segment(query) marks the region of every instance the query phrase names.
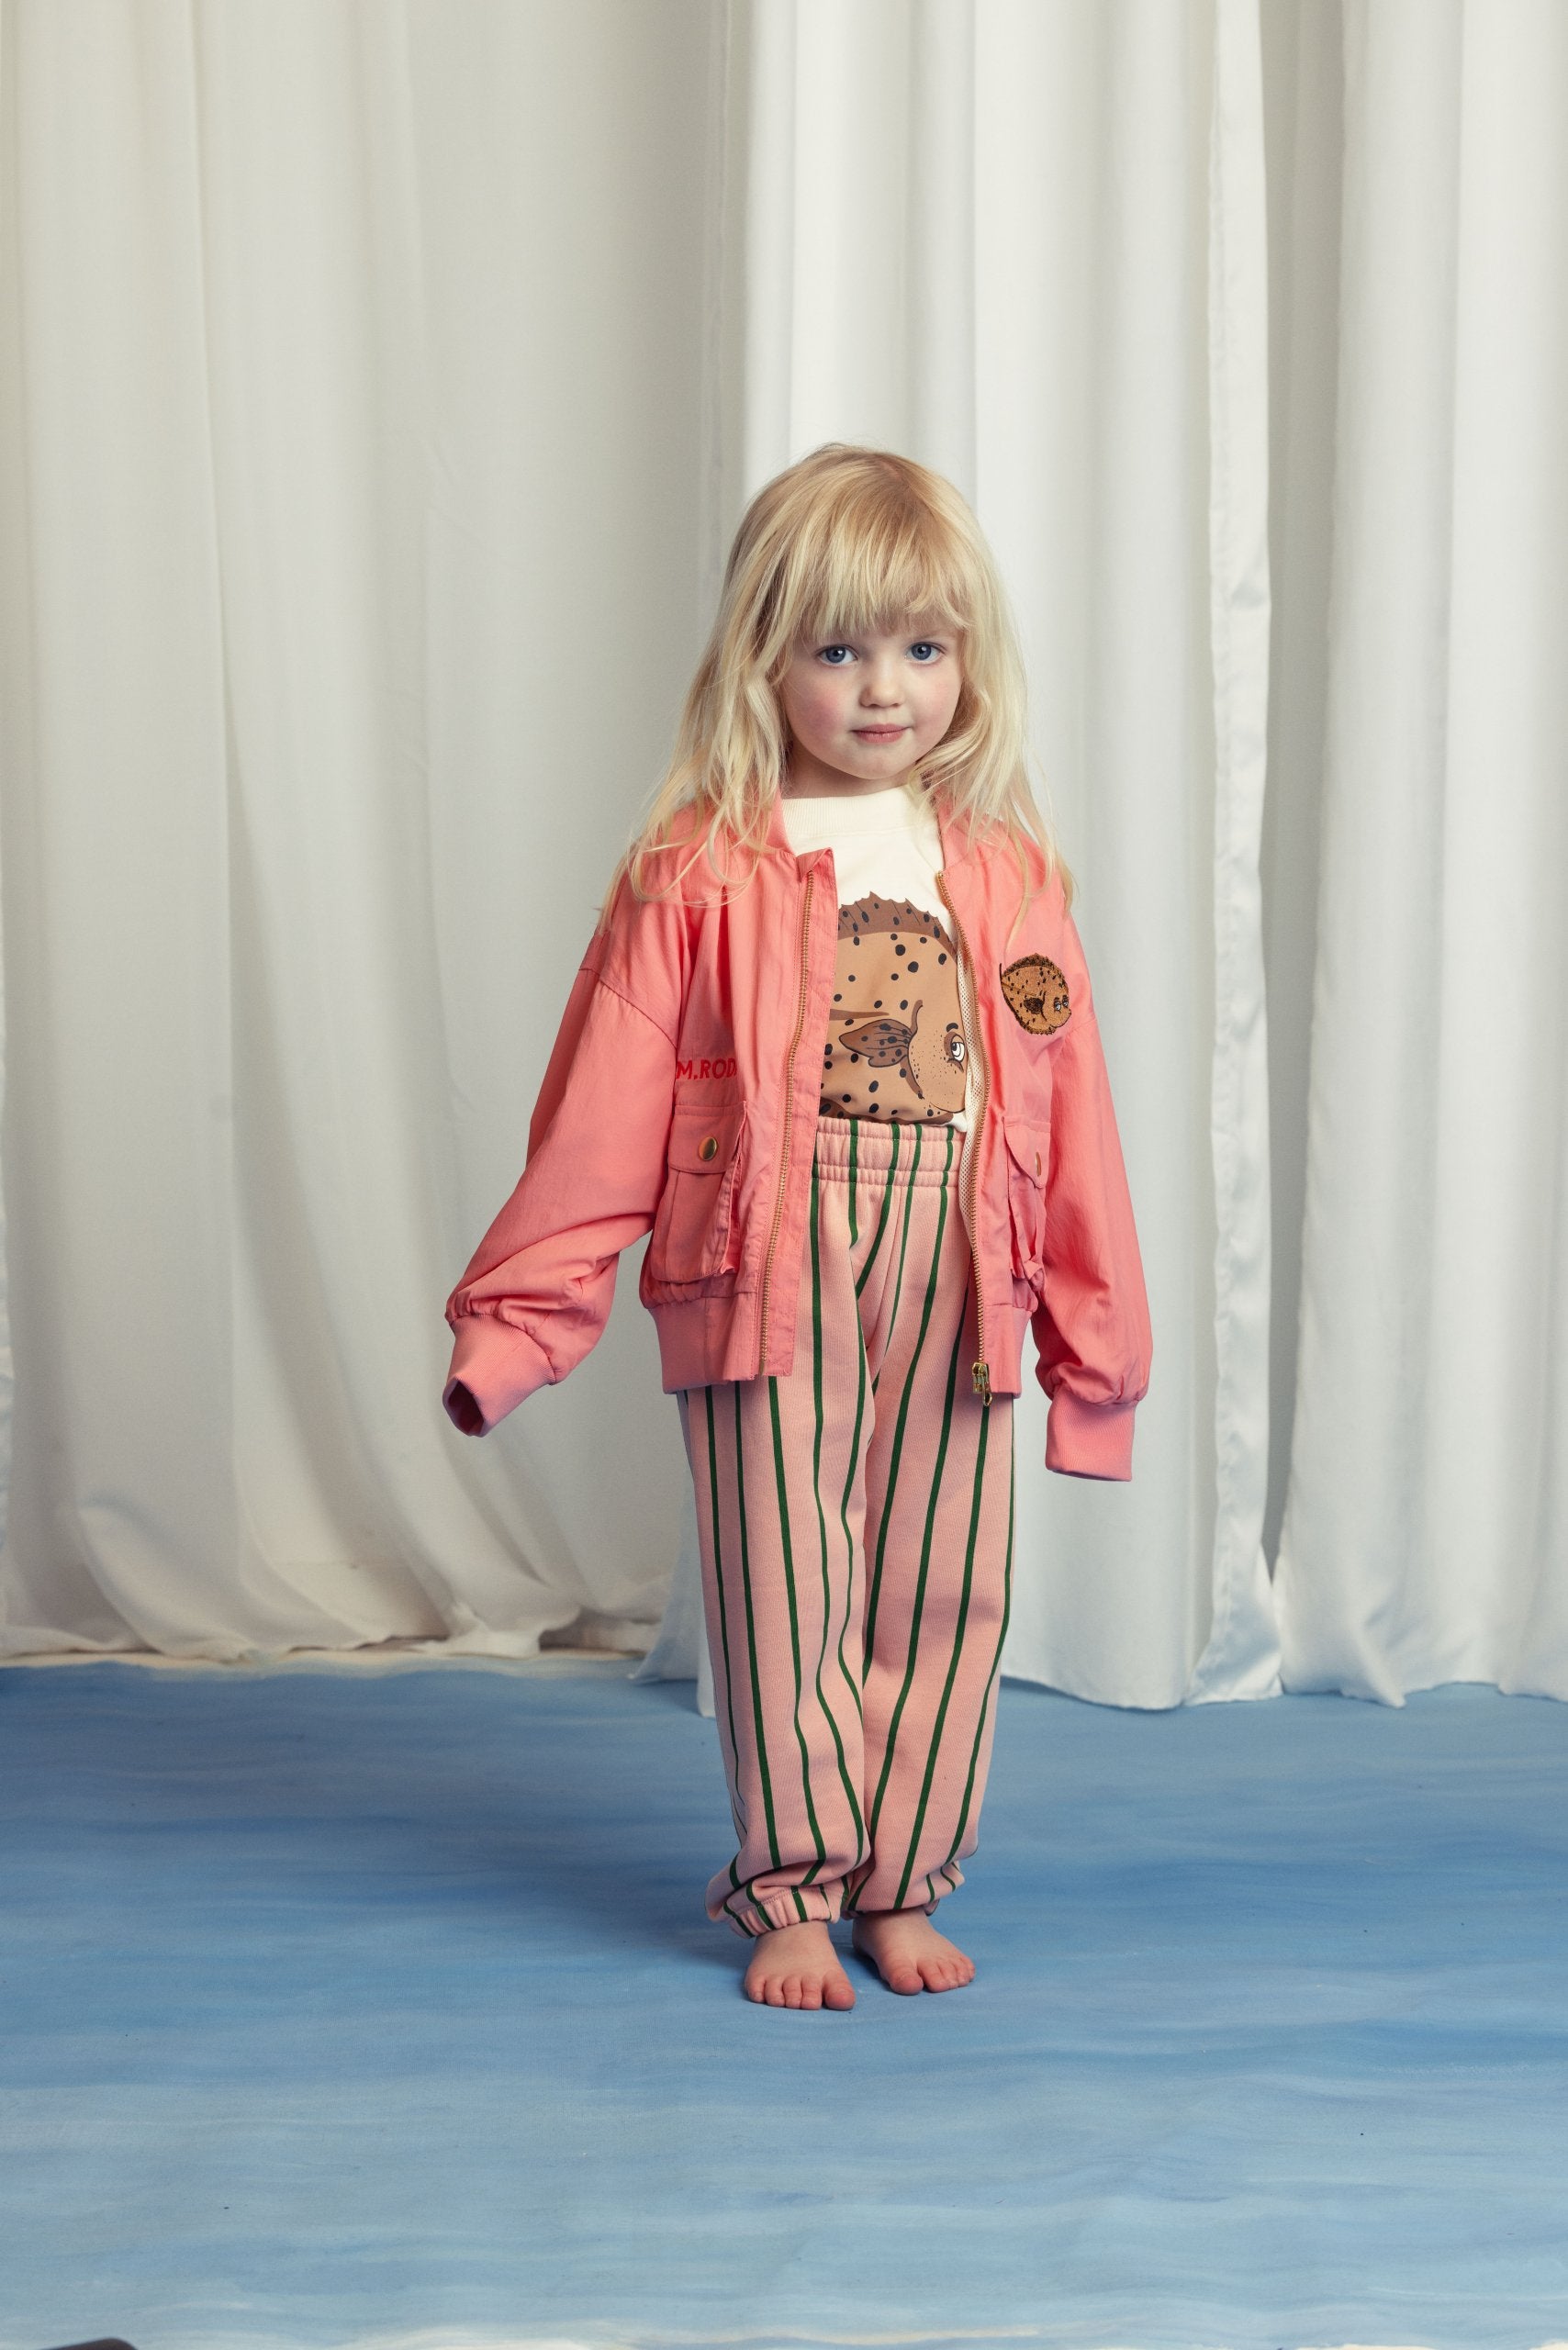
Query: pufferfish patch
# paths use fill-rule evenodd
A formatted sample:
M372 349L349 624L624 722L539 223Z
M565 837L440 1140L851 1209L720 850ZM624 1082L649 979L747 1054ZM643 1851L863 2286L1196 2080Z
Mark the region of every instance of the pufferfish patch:
M944 1123L964 1106L967 1056L958 992L957 957L953 940L936 914L907 900L890 900L871 892L839 909L834 1001L823 1076L822 1108L827 1115Z
M1070 1006L1067 979L1058 966L1044 956L1032 953L1001 970L1000 977L1005 1002L1022 1026L1035 1035L1051 1035L1060 1028L1070 1017Z

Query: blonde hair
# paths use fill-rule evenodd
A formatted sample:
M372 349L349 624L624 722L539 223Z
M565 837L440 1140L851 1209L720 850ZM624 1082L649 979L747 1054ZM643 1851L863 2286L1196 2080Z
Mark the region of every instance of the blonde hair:
M799 642L890 630L910 616L959 633L962 685L950 729L919 767L918 782L974 832L1000 831L1017 856L1025 903L1031 888L1027 842L1032 839L1070 901L1072 884L1029 788L1025 674L1005 593L973 513L955 487L937 474L894 452L829 442L775 476L752 498L734 540L711 636L686 699L670 767L648 803L605 899L606 913L623 878L640 898L671 893L702 857L727 889L737 852L748 879L766 846L773 805L784 780L790 744L778 687ZM690 851L656 890L650 882L650 860L677 842Z

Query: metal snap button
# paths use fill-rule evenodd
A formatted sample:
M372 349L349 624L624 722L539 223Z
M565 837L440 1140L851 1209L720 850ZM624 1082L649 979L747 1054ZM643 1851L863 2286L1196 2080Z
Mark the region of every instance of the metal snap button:
M705 1161L711 1161L718 1155L719 1144L717 1136L710 1135L703 1139L699 1147L699 1157Z
M1040 1153L1036 1150L1034 1155L1035 1158L1035 1170L1036 1178L1040 1177L1042 1171Z

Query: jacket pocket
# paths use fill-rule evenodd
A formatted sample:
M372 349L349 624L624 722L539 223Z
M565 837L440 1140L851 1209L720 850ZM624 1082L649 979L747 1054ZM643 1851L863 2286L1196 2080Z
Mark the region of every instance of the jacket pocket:
M650 1280L662 1284L697 1283L735 1270L738 1260L734 1209L736 1151L744 1113L740 1104L684 1103L676 1105L667 1147L666 1178L649 1242L645 1268Z
M1045 1185L1049 1161L1049 1127L1008 1117L1004 1123L1006 1146L1010 1217L1015 1276L1036 1289L1042 1278L1046 1209Z

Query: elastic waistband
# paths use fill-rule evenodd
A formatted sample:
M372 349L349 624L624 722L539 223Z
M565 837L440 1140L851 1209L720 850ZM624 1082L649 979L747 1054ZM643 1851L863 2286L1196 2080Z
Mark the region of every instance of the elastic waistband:
M850 1176L877 1175L898 1184L942 1184L957 1174L961 1159L964 1132L952 1125L823 1116L817 1124L814 1159L819 1178L848 1181Z

